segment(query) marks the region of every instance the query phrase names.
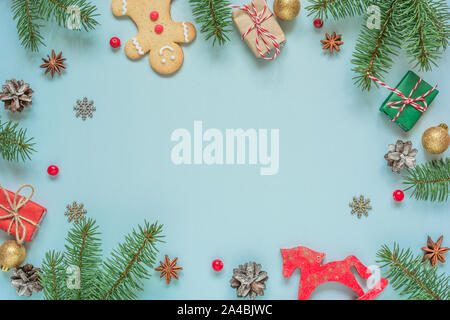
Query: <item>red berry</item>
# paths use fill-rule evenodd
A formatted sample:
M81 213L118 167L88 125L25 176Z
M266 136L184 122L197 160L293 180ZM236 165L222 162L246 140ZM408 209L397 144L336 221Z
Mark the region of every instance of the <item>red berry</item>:
M48 174L52 176L56 176L59 172L59 168L55 165L50 165L47 170Z
M162 33L164 28L163 25L159 24L155 25L155 32L158 34Z
M159 15L158 11L152 11L150 14L150 18L152 21L156 21L158 19Z
M404 198L404 192L401 190L395 190L393 194L393 196L394 200L399 202L403 200Z
M212 267L214 271L218 272L222 270L224 265L223 266L223 262L219 259L215 259L212 263Z
M316 18L314 21L314 26L317 28L321 28L323 26L323 22L320 18Z
M120 39L116 37L112 37L110 40L110 43L111 47L116 48L120 47L121 45Z

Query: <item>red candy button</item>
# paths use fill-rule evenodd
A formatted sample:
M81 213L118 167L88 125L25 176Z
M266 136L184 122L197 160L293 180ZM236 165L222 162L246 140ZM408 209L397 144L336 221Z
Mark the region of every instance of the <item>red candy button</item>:
M163 25L159 24L158 23L155 27L155 32L158 34L162 33L164 28Z
M159 15L158 11L152 11L150 14L150 18L152 21L156 21L158 19Z
M119 38L115 37L113 37L110 39L110 43L111 47L116 48L120 47L121 43Z
M55 165L50 165L47 170L48 174L52 176L56 176L59 172L59 168Z

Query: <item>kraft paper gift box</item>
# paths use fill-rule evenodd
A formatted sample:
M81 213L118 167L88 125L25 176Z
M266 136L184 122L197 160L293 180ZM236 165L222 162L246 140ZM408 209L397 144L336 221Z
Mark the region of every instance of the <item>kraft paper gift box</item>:
M232 16L234 23L239 31L241 36L247 32L250 27L254 25L254 22L248 12L240 9L237 9L232 12ZM285 35L274 15L261 23L261 26L274 36L280 46L286 41ZM259 54L256 44L257 32L255 28L245 36L244 40L250 48L256 57L261 58L260 52ZM253 3L255 5L256 11L261 20L263 19L272 13L268 6L266 7L263 15L261 15L267 3L263 0L254 0ZM269 48L267 48L263 41L259 38L259 47L263 55L268 55L275 47L270 39L263 35L262 37L266 40ZM246 5L252 9L252 1Z

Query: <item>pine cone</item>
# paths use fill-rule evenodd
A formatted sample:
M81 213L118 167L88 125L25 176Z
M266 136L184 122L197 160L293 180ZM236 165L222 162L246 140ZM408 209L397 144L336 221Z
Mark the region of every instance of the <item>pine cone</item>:
M14 113L15 112L21 112L25 108L32 104L32 95L34 92L30 87L28 83L26 83L22 80L11 79L6 81L6 84L2 86L2 92L0 92L0 100L4 102L5 106L5 109L9 110Z
M402 169L406 167L410 168L414 168L416 164L416 160L415 158L418 152L418 149L412 149L412 142L410 141L405 142L398 140L395 145L390 143L388 147L389 149L388 153L383 157L388 161L387 165L392 167L392 172L400 173Z
M18 295L21 296L25 295L29 297L33 292L37 293L43 289L41 285L40 285L38 272L42 272L39 268L35 268L32 264L27 264L23 266L16 268L11 277L11 287L15 288Z
M261 265L254 262L248 262L243 265L239 265L239 267L233 270L233 276L230 282L232 288L237 288L237 297L241 297L245 298L249 295L251 299L255 299L257 295L264 295L264 289L266 289L264 282L268 280L268 276L266 272L261 270Z

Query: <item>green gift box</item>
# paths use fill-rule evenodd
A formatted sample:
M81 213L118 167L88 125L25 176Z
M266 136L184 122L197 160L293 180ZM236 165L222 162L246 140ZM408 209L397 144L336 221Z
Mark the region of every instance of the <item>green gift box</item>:
M394 122L398 124L404 131L408 131L412 128L422 115L423 113L411 104L407 104L401 113ZM411 92L417 84L420 79L418 75L411 71L408 71L397 86L398 91L402 92L405 97L408 98ZM392 92L383 103L379 110L384 113L392 120L396 117L400 110L399 110L388 105L396 101L401 101L405 99ZM425 94L433 88L430 84L422 80L413 93L410 98L412 99L417 98ZM432 102L438 94L438 90L435 89L423 98L429 107ZM414 102L422 107L426 106L422 101L417 100ZM401 108L404 104L402 103L398 103L392 106Z

